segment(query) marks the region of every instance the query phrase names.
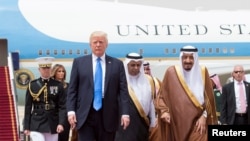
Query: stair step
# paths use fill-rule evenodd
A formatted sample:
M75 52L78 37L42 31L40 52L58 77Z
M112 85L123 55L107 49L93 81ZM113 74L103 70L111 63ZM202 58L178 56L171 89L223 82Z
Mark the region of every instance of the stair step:
M0 141L20 141L20 139L18 137L19 133L17 125L18 123L17 124L16 110L15 112L16 105L14 102L14 98L11 89L12 89L11 84L12 79L11 81L10 79L9 70L8 66L3 66L5 67L0 67L0 75L1 73L0 80Z

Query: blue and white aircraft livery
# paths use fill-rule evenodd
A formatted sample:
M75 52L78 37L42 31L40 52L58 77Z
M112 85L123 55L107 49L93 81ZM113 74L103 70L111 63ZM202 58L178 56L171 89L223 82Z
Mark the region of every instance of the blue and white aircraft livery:
M143 55L143 57L151 63L153 74L161 79L166 69L169 65L178 64L179 49L186 45L192 45L199 49L200 62L208 67L210 73L227 74L231 72L233 66L239 62L244 65L245 69L249 69L250 41L250 11L249 2L246 0L239 2L235 0L221 0L218 2L214 0L206 1L197 4L195 0L190 0L186 2L178 0L174 1L168 0L164 1L160 0L123 0L119 1L103 0L0 0L0 38L8 39L8 52L17 52L19 56L19 69L15 71L15 78L17 87L17 91L20 101L24 101L24 96L29 80L39 77L39 75L35 58L43 56L52 56L56 58L56 63L60 63L64 64L67 70L67 80L68 82L73 58L92 53L89 44L89 37L90 33L96 30L102 30L108 33L109 45L107 50L107 54L122 59L130 52L137 52ZM198 5L189 5L194 2ZM24 81L20 78L26 78Z

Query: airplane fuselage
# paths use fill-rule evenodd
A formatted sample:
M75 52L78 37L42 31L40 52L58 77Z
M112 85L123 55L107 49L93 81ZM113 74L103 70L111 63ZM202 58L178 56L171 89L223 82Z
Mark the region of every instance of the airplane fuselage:
M150 6L150 4L141 5L132 3L124 3L94 0L88 0L84 1L80 0L43 0L11 0L0 6L1 8L0 17L1 21L0 26L0 38L4 38L8 40L8 51L18 53L18 68L15 72L15 80L20 104L23 104L25 92L29 81L39 77L38 67L34 59L43 56L52 56L56 58L55 63L60 63L66 66L67 74L67 82L69 79L73 58L85 55L90 54L91 50L89 46L89 37L90 33L96 30L102 30L108 33L109 45L107 49L107 54L123 60L126 54L130 52L136 52L141 54L146 60L150 62L153 74L161 80L168 66L179 64L178 58L180 48L186 45L191 45L197 47L199 51L200 63L206 66L211 74L216 73L220 75L223 80L229 77L233 66L240 63L248 70L250 65L249 57L250 53L249 47L250 45L250 21L248 17L250 14L250 9L227 10L223 9L198 10L194 11L168 8L163 6Z

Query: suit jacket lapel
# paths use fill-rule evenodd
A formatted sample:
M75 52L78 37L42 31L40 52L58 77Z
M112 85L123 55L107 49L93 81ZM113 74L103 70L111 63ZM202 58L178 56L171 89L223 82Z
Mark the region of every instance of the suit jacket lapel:
M87 55L86 58L87 56L86 60L87 60L86 62L86 66L84 66L87 72L89 72L90 76L89 74L89 79L92 86L94 86L94 79L93 74L94 76L93 68L92 55Z
M236 107L236 95L235 91L234 82L232 82L229 86L231 94L230 92L231 97L232 95L233 101L234 102L232 106L233 107ZM237 108L233 108L235 109ZM234 110L234 112L235 112L235 111Z
M105 59L106 65L106 71L105 72L107 73L105 73L104 88L104 93L105 93L107 89L107 85L109 81L110 77L111 78L110 74L111 76L112 64L112 60L111 59L107 54Z
M246 99L248 104L249 102L248 103L249 100L249 94L248 96L249 92L249 85L245 82L244 82L246 94Z

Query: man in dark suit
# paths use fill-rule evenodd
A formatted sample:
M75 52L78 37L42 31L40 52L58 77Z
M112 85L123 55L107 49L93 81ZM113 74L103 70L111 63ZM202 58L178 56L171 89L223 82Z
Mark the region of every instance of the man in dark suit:
M234 79L234 81L227 84L223 86L222 90L221 101L221 116L220 118L221 124L227 125L225 124L232 125L243 125L250 124L250 115L249 100L250 91L249 89L250 85L248 82L244 81L244 70L243 66L239 65L236 65L233 70L232 75Z
M101 31L96 31L91 34L90 39L90 46L92 50L92 54L80 57L74 59L73 63L68 91L67 96L67 103L68 119L70 124L72 128L78 128L78 141L113 141L115 136L116 131L119 125L119 114L121 114L121 121L120 125L125 129L126 129L130 122L129 115L129 100L128 89L125 72L124 66L122 61L107 55L105 52L108 46L108 41L106 33ZM98 109L94 105L96 97L96 87L95 82L96 77L95 74L97 69L98 59L100 60L102 73L101 80L102 84L101 89L101 105Z

